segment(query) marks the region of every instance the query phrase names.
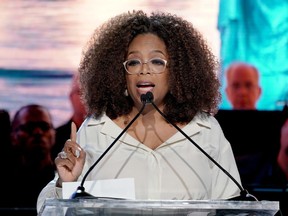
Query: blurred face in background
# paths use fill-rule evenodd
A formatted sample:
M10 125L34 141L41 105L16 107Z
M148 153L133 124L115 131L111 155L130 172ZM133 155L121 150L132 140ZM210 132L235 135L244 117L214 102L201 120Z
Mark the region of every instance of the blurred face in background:
M287 181L288 179L288 120L287 118L284 124L281 129L280 140L281 147L279 151L277 160L280 167L284 173L286 177Z
M83 121L86 116L86 110L82 100L81 97L80 85L79 80L79 75L75 75L73 78L72 83L72 88L70 94L70 99L73 109L73 115L76 116L82 120L81 122ZM78 127L81 125L77 125ZM76 124L78 123L77 121Z
M259 85L259 76L258 72L256 68L250 65L242 63L239 63L232 65L228 68L226 76L227 80L227 86L225 90L228 99L232 105L233 109L242 110L255 110L257 102L261 94L261 89Z
M31 157L42 159L46 154L50 154L52 148L55 142L55 129L53 128L52 121L51 117L49 113L45 108L37 107L27 107L22 109L15 118L12 123L12 134L11 132L12 145L17 149L25 154L31 155Z

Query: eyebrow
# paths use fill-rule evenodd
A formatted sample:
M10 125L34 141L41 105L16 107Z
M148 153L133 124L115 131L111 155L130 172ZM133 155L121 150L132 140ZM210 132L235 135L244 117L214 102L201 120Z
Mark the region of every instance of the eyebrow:
M149 53L159 53L163 55L163 56L167 56L166 55L163 51L159 50L153 50ZM140 53L140 51L132 51L127 53L129 54L127 55L138 53Z

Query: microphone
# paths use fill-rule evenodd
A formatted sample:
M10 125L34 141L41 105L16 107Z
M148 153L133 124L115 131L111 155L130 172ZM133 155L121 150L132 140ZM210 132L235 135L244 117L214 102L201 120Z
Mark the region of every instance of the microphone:
M254 196L250 194L247 190L243 188L239 182L229 173L216 161L206 152L194 141L175 124L170 121L169 120L165 115L156 105L153 101L154 99L153 93L149 91L149 92L146 93L146 101L147 103L151 103L156 110L163 116L166 121L167 121L181 133L186 138L199 149L202 153L228 176L237 186L240 190L240 200L249 200L258 201L258 199ZM230 199L232 200L236 199L234 198Z
M86 179L89 174L94 168L102 159L114 145L120 138L129 128L133 123L140 115L143 111L147 103L147 96L144 94L143 93L140 97L141 101L143 104L143 105L138 113L129 123L123 130L116 138L108 147L100 156L97 160L88 170L85 174L81 182L80 186L78 186L77 190L72 194L71 199L89 198L93 198L95 197L85 191L84 184Z

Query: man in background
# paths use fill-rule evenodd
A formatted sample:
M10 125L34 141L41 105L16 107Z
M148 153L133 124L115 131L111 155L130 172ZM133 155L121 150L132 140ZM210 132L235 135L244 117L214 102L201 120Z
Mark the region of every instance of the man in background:
M277 156L277 162L279 166L285 177L285 184L283 184L283 193L281 194L280 201L280 208L282 209L283 213L283 215L288 215L288 210L287 201L288 195L287 190L288 184L288 108L287 103L284 107L283 112L286 119L281 128L280 137L280 149ZM285 190L286 192L286 193L284 192Z
M225 91L227 98L231 105L231 110L220 110L215 116L223 129L226 138L230 141L241 177L241 181L244 186L248 188L261 187L274 183L276 174L274 174L276 158L274 141L277 141L279 129L278 119L280 118L278 114L263 112L257 110L257 103L261 95L262 90L259 84L259 73L256 67L248 63L235 61L227 67L225 76L226 78L226 84ZM262 134L269 134L269 137L263 137Z
M69 96L69 97L72 107L73 112L71 118L64 124L56 128L56 139L55 144L52 150L52 156L54 160L57 156L60 151L61 152L66 140L70 138L71 128L71 123L74 122L78 130L86 116L86 110L84 105L81 99L81 92L79 80L79 73L76 72L73 76L71 86L71 90Z
M1 148L2 150L6 150L10 148L10 115L8 111L4 109L0 109L0 127L1 141L0 139ZM3 159L1 158L0 158L1 161Z
M257 102L261 95L262 90L259 84L259 74L257 69L253 66L249 64L242 62L235 62L230 65L227 69L226 74L227 86L225 90L228 99L232 105L232 109L241 110L256 110Z
M8 152L3 152L8 156L7 160L3 166L3 175L1 179L3 198L1 202L1 206L19 211L26 211L27 215L33 215L32 212L36 214L36 204L37 198L42 188L55 177L55 166L51 156L51 150L55 141L55 130L52 124L52 118L47 108L36 104L32 104L22 107L17 111L11 123L11 150ZM13 216L15 212L10 212Z
M284 173L286 177L286 178L288 182L288 118L287 118L281 129L280 141L281 147L280 145L280 150L278 156L277 161L280 167Z

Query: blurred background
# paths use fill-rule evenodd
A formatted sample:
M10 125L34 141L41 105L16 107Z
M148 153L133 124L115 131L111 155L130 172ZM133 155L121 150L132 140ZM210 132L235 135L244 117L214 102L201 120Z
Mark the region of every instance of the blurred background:
M255 0L181 0L177 1L169 0L140 0L136 1L128 0L109 0L103 1L95 0L0 0L0 108L5 109L13 116L16 110L21 106L28 103L36 102L46 106L52 111L55 127L63 123L69 116L72 109L67 97L72 73L78 69L82 48L95 28L112 16L135 9L141 9L148 12L159 10L176 14L192 22L202 34L221 63L221 69L217 72L223 83L222 92L223 99L220 109L232 109L224 93L225 80L223 72L231 62L239 60L248 62L253 64L259 69L261 78L260 82L263 89L262 95L257 105L259 110L282 110L288 99L288 12L288 0L271 0L267 1Z
M219 35L217 27L218 1L203 0L199 1L187 0L172 1L166 0L139 0L135 1L129 0L104 0L106 1L95 0L0 0L0 7L0 108L8 110L12 117L17 109L28 103L39 103L49 108L52 112L54 123L56 127L60 125L70 117L71 107L68 97L72 73L77 70L79 63L82 49L95 28L111 17L122 12L135 9L141 9L148 12L159 10L177 14L189 20L201 31L216 55L219 56Z
M140 9L148 13L156 11L170 12L190 21L203 35L215 56L219 59L220 66L219 71L215 71L222 82L222 102L219 107L221 111L216 116L227 138L231 144L235 155L242 179L249 178L253 175L260 178L253 168L257 165L256 170L261 170L269 161L269 170L265 171L269 179L256 184L254 179L248 182L246 186L261 199L282 200L281 205L287 208L287 196L283 192L287 191L287 179L284 188L278 174L278 167L276 159L280 146L280 130L283 123L283 119L287 119L288 111L282 112L288 104L288 0L136 0L0 0L0 109L8 110L11 120L16 111L22 106L32 103L40 104L48 108L52 115L55 129L68 121L72 113L72 107L69 98L72 76L77 69L80 61L82 49L92 33L98 26L111 17L123 12ZM225 95L226 82L225 77L225 70L233 61L242 61L252 64L258 68L260 75L260 85L262 89L262 94L257 103L257 110L249 112L233 111ZM258 155L263 152L264 159L260 160L254 153ZM5 131L0 129L1 134Z

